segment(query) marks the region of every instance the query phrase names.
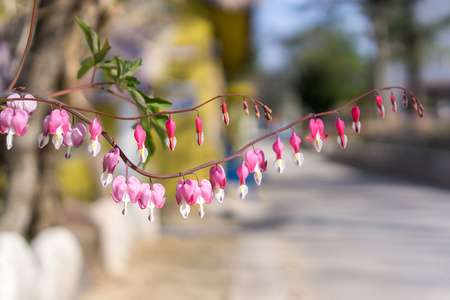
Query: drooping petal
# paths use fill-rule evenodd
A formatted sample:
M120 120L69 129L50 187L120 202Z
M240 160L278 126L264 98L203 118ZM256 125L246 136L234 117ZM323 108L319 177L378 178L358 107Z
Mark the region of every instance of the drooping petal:
M128 179L127 184L127 192L130 198L130 202L133 203L135 203L138 199L139 194L140 184L139 180L135 177L134 176L130 176Z
M166 143L171 151L174 151L176 144L177 141L175 135L176 124L175 123L171 117L170 116L168 120L166 123L166 128L168 136L166 140Z
M292 131L291 137L289 141L290 144L293 148L295 153L296 153L300 152L299 148L301 143L301 139L296 135L295 131Z
M73 129L72 130L72 142L74 147L77 148L82 144L87 131L85 125L81 123L76 123Z
M90 125L89 126L89 131L91 135L90 139L93 140L97 140L98 142L98 139L103 130L97 118L94 118Z
M221 106L222 113L222 117L223 121L226 125L229 125L229 115L227 111L227 107L225 102L223 102Z
M196 140L199 146L203 145L204 135L202 128L202 121L198 115L195 121L196 129Z
M249 172L255 172L255 169L258 163L258 157L253 150L251 148L247 150L245 154L246 162L247 167Z
M11 125L11 121L13 117L14 113L13 109L10 108L6 108L2 110L0 114L0 131L2 134L6 133L9 129Z
M152 199L152 192L148 183L144 183L140 185L140 190L139 194L138 203L141 209L145 209L150 207Z
M184 179L180 179L177 184L176 191L176 198L178 206L179 204L180 206L184 199L184 193L183 191L185 183Z
M258 168L261 172L265 172L267 168L267 160L265 160L265 156L263 151L260 149L258 148L254 151L258 158L258 159L257 170Z
M311 137L306 137L306 139L310 141L314 141L316 138L318 134L319 130L319 126L314 118L311 118L309 124L310 131L311 133Z
M33 100L14 100L16 101L11 101L7 102L7 106L13 109L23 109L27 114L29 117L33 113L37 106L37 101ZM7 97L8 99L21 98L21 97L18 93L14 93ZM31 99L36 99L31 94L27 94L22 98Z
M246 162L242 162L241 166L237 168L237 174L239 178L239 181L241 185L245 184L245 181L249 174L249 171L245 163Z
M281 159L281 154L284 149L284 145L281 141L281 140L277 135L277 138L275 142L272 147L273 150L276 154L277 161L279 159Z
M143 129L141 125L137 125L134 134L134 136L138 146L138 149L141 149L145 147L146 132Z
M118 203L124 200L125 195L127 190L126 180L124 176L120 175L114 179L114 180L112 184L112 190L111 194L115 202Z
M165 203L165 196L164 198L165 193L165 189L163 185L158 183L154 183L152 187L153 200L154 202L155 208L160 209L162 208Z
M105 188L111 181L113 176L114 171L120 160L120 152L119 148L113 148L104 156L103 161L103 172L101 178L102 184Z
M23 136L26 132L28 128L27 122L29 117L27 113L24 110L20 109L16 109L15 113L11 120L11 124L14 128L15 134L18 136Z

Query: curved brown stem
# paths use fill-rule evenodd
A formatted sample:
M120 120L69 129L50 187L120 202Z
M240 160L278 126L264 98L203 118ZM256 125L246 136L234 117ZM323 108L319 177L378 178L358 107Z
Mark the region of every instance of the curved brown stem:
M30 48L33 35L36 21L37 10L38 4L38 0L34 0L32 15L29 32L27 41L25 49L20 63L17 71L12 81L9 86L8 85L7 91L12 91L15 85L22 70L28 53Z

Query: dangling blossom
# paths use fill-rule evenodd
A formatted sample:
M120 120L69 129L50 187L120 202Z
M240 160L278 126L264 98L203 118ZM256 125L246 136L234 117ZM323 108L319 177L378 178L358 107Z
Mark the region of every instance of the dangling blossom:
M241 199L244 199L248 192L248 187L245 183L246 178L248 177L249 173L248 169L244 161L242 164L237 170L237 174L239 178L239 182L240 186L238 188L237 192Z
M63 142L62 146L67 147L67 151L65 155L66 159L69 159L71 156L70 152L72 147L78 148L83 142L86 134L86 127L81 123L76 123L73 129L70 124L69 129L67 132L63 137Z
M119 148L113 148L104 156L103 161L103 172L100 178L102 183L103 187L105 187L110 183L111 183L113 179L113 175L114 171L120 160L120 152Z
M200 146L203 144L204 138L204 134L202 128L202 121L200 117L198 115L195 121L196 129L196 140L199 146Z
M10 108L15 109L21 109L25 111L28 115L29 116L31 116L37 106L37 101L33 100L15 100L7 102L7 106ZM10 99L21 98L21 97L18 93L14 93L7 97L7 99ZM35 99L33 95L29 94L27 94L22 98L31 99Z
M49 136L50 131L49 127L50 115L49 115L45 117L43 121L43 133L39 134L38 139L38 147L42 149L42 148L48 144L49 140Z
M227 109L226 103L224 101L221 106L222 113L222 117L223 121L226 125L229 125L229 115Z
M144 183L140 185L140 191L138 201L141 209L145 209L149 208L149 215L148 220L152 223L154 220L154 208L161 209L165 203L165 191L164 186L158 183L154 183L150 189L150 184Z
M197 197L196 202L199 206L199 211L198 213L201 218L205 217L204 216L204 204L210 204L212 200L213 196L212 191L212 187L211 183L207 180L203 178L198 186L199 192L198 199Z
M281 154L284 148L284 144L282 143L280 138L277 135L277 138L275 142L272 147L272 148L276 155L276 159L277 159L274 163L275 168L277 171L277 172L281 174L284 171L285 167L285 162L282 158Z
M220 165L216 165L218 166L212 166L210 169L209 173L211 186L214 191L214 196L220 203L223 202L225 195L224 189L226 188L226 174L224 168Z
M382 102L382 98L381 95L377 94L376 97L376 102L378 109L378 110L380 117L384 118L385 116L385 110L384 106Z
M294 155L293 153L292 158L294 162L297 166L302 166L304 159L304 155L301 153L299 148L301 143L301 138L296 135L295 131L292 131L291 137L289 140L290 145L292 146L294 150Z
M392 109L394 113L397 111L397 104L395 98L395 96L391 91L390 98L392 106Z
M166 140L166 143L170 150L173 151L174 151L177 141L175 134L176 125L172 118L170 116L168 120L166 123L166 128L168 136Z
M345 134L345 125L343 121L339 118L338 119L335 124L338 133L337 140L338 144L343 148L347 148L346 147L348 140L347 136Z
M194 180L188 179L185 181L182 179L180 179L177 185L176 192L176 199L179 206L180 204L180 212L184 218L187 218L190 211L190 206L195 205L200 194L200 190L198 187L198 182Z
M138 148L137 152L140 158L140 161L144 164L147 159L148 155L148 151L146 147L145 146L146 133L143 129L141 125L137 125L134 134L135 139L137 143Z
M361 126L361 122L359 121L360 115L360 110L358 106L353 106L351 109L351 113L353 121L352 123L352 127L354 131L358 134L360 133Z
M26 132L28 128L27 121L28 123L28 115L26 111L22 109L16 109L14 110L10 108L6 108L1 111L0 116L0 133L4 134L5 133L7 134L6 141L6 145L8 150L12 149L13 143L14 135L23 136Z
M248 149L245 155L246 157L247 167L250 173L254 173L254 179L257 184L260 185L262 181L262 172L266 171L267 165L264 154L262 150L258 148L259 149L257 149L253 151L253 149Z
M309 141L314 141L314 146L317 152L320 152L323 144L323 140L327 138L328 135L324 135L323 133L324 129L324 125L322 120L320 119L311 119L309 125L311 133L311 137L307 137L305 138Z
M68 132L70 125L69 116L66 110L55 109L51 112L50 117L48 121L49 131L50 134L53 134L53 138L52 141L54 145L55 149L59 149L63 142L63 136Z
M90 143L88 146L88 150L93 156L94 157L99 153L101 149L101 145L99 142L99 137L102 132L102 127L96 117L92 122L89 127L89 131L91 135L90 139Z
M123 202L124 204L124 208L122 213L125 217L128 213L127 206L129 202L134 203L138 200L140 189L140 182L136 177L130 176L127 181L124 176L120 175L113 180L112 185L112 190L111 194L113 199L116 203Z

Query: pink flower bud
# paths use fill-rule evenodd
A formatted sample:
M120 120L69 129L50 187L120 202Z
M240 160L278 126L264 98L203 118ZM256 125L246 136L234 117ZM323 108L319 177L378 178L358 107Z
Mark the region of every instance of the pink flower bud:
M345 148L347 144L348 140L347 136L345 134L345 125L343 121L339 118L338 119L336 122L336 127L338 134L337 141L339 145L343 148Z
M226 125L229 125L229 115L227 111L227 107L225 102L223 102L221 106L222 113L222 117L223 121Z
M378 109L378 110L380 117L384 118L385 116L385 110L382 102L382 98L378 93L375 98L376 98L376 102Z
M166 128L168 136L166 140L166 143L170 150L173 151L174 151L176 144L177 141L175 135L176 124L175 123L170 116L168 120L166 123Z
M89 152L95 157L100 151L101 149L101 145L99 142L99 137L102 132L102 128L97 118L95 118L92 122L89 127L89 131L91 135L90 139L91 141L88 147Z
M397 105L395 100L395 96L392 92L390 95L391 105L392 103L392 108L393 112L396 112L397 110Z
M202 121L198 115L195 121L196 129L196 140L199 146L203 145L204 135L202 128Z
M100 179L104 188L105 187L112 181L114 171L120 160L120 152L119 148L113 148L104 156L103 161L103 172Z
M361 133L360 132L361 126L360 120L359 122L360 114L360 110L358 106L353 106L351 110L351 114L353 119L352 127L357 134Z

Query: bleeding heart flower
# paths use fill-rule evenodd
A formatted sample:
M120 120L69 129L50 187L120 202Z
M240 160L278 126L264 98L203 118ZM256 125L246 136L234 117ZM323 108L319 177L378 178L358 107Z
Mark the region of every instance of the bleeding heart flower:
M273 151L276 153L276 157L277 159L274 163L275 169L276 167L277 172L281 174L284 171L285 167L285 162L282 158L281 154L284 149L284 145L281 141L281 140L277 135L277 138L275 142L272 147Z
M267 163L264 154L262 150L258 148L258 149L254 150L252 149L248 149L245 155L246 157L246 161L247 167L250 173L254 173L254 179L257 184L260 185L262 181L262 172L266 171Z
M27 116L31 116L34 111L37 107L37 101L33 100L13 100L15 101L11 101L7 102L7 106L10 108L15 109L22 109L29 115ZM21 97L18 93L14 93L7 97L7 99L10 99L21 98ZM29 94L27 94L22 98L31 99L35 99L33 95Z
M377 94L376 97L376 102L378 109L378 110L380 117L384 118L385 116L385 109L382 102L382 98L381 95Z
M224 168L220 165L216 165L218 166L213 166L211 167L209 172L210 176L210 181L212 188L214 190L214 194L215 198L220 202L223 202L224 196L225 198L225 194L224 190L226 186L226 174Z
M138 148L137 152L140 158L140 161L144 164L147 159L148 155L148 151L146 147L145 146L146 133L143 129L141 125L137 125L134 134L135 139L137 143Z
M343 148L345 148L347 144L348 140L347 136L345 134L345 125L343 121L339 118L338 119L335 123L338 134L337 141L339 145Z
M13 144L14 135L23 136L26 132L28 128L27 121L28 123L28 113L22 109L16 109L14 110L10 108L6 108L1 111L0 116L0 133L7 133L6 142L7 149L9 150L12 148Z
M397 104L395 100L395 95L391 92L390 96L392 107L393 112L396 112L397 110Z
M102 132L102 127L96 117L92 122L89 127L89 131L91 135L90 139L90 143L88 147L89 152L95 157L100 151L101 149L101 145L99 142L99 137Z
M227 107L225 102L223 102L221 106L222 113L222 117L223 121L226 125L229 125L229 115L227 111Z
M203 144L204 138L204 134L202 128L202 121L198 115L196 121L195 119L196 131L196 140L199 146L201 146Z
M119 148L113 148L104 156L103 161L103 172L100 179L101 179L102 184L104 188L105 187L110 183L112 182L113 176L114 171L120 160L120 152Z
M63 137L63 142L62 146L67 147L67 151L65 155L66 159L69 159L71 156L70 152L72 147L78 148L83 142L86 134L86 127L81 123L76 123L73 129L70 125L68 130L67 132Z
M360 116L360 110L358 106L353 106L351 110L352 120L353 118L352 126L353 130L358 134L360 133L361 125L361 124L359 120Z
M154 183L151 189L149 184L143 183L140 187L139 200L138 198L139 206L143 209L149 208L149 215L148 220L153 223L154 219L154 215L153 210L154 208L161 209L166 201L164 196L165 192L164 186L158 183Z
M172 118L170 116L168 120L166 123L166 128L168 136L166 140L166 143L170 150L173 151L174 151L177 141L175 134L176 125Z
M244 199L248 192L248 187L245 183L246 178L248 177L249 173L248 169L244 161L242 164L237 170L237 174L239 178L239 181L240 185L238 188L237 192L241 199Z
M311 133L311 137L306 137L306 139L310 141L314 141L314 146L317 152L320 152L323 144L323 140L327 138L328 135L324 135L323 133L324 129L324 125L322 120L320 119L311 119L309 125Z
M112 186L113 191L111 193L113 200L117 203L124 202L124 208L122 213L125 217L128 214L127 205L129 202L134 203L138 200L139 196L140 186L140 182L136 177L130 176L127 181L122 175L118 175L113 181Z
M291 137L289 141L294 150L294 155L293 153L292 158L294 162L297 166L302 166L304 159L304 155L301 153L299 148L301 143L301 139L296 135L295 131L292 131Z

